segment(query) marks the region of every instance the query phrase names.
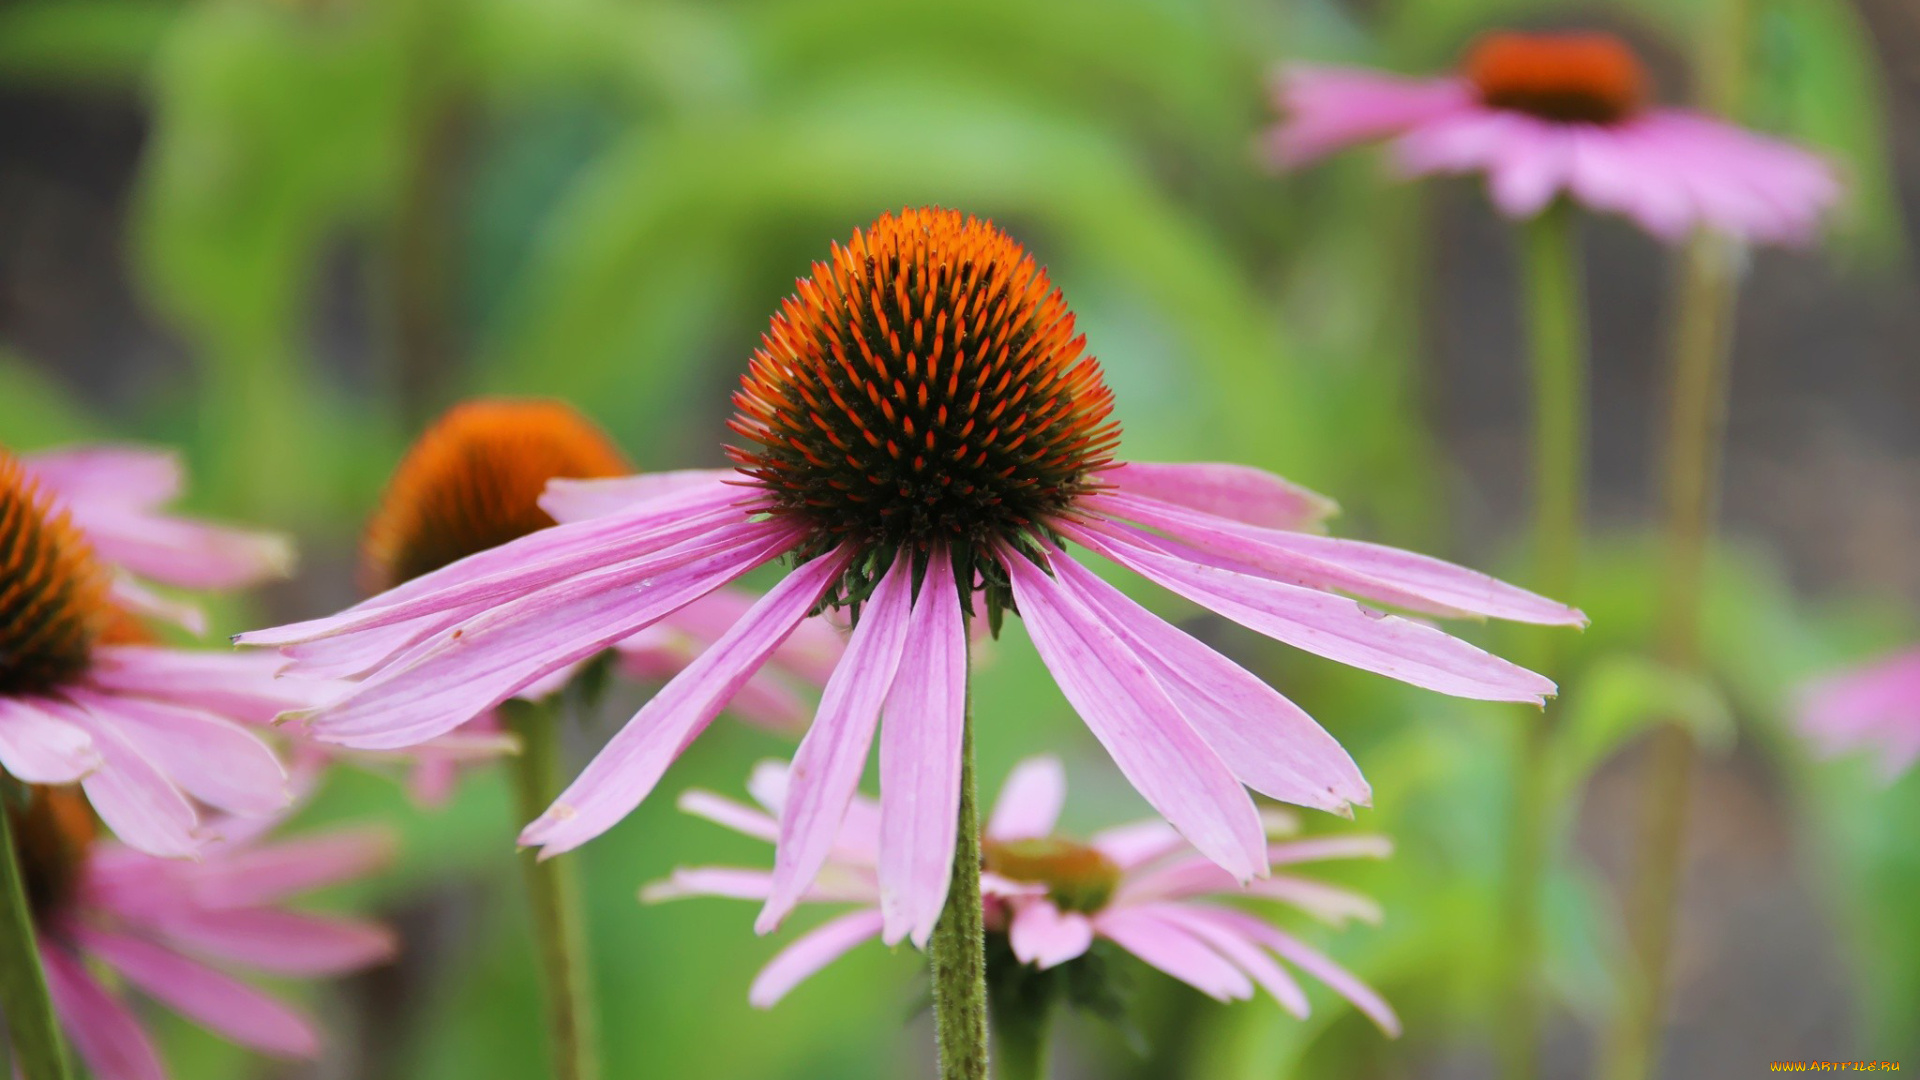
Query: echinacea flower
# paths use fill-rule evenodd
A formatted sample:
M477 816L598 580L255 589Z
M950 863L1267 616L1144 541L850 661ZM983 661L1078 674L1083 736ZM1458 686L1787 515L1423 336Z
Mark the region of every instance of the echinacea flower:
M163 507L177 497L185 485L179 458L169 451L132 445L82 445L23 455L25 473L86 538L98 560L113 570L112 595L118 607L174 621L197 633L204 632L204 618L196 607L154 594L145 585L150 582L197 591L219 591L242 588L289 573L293 563L292 546L280 535L209 523L164 512Z
M1311 975L1354 1004L1390 1035L1399 1035L1399 1021L1383 998L1333 961L1240 900L1276 901L1337 927L1353 919L1378 923L1381 911L1371 899L1343 888L1286 872L1243 886L1193 849L1164 821L1150 820L1112 829L1081 842L1055 833L1067 792L1059 760L1039 756L1018 764L1002 788L985 829L983 891L989 933L1004 934L1017 961L1044 970L1079 959L1101 938L1218 1000L1247 999L1260 987L1296 1017L1308 1016L1309 1001L1282 960ZM748 994L753 1006L769 1008L801 982L859 944L881 936L883 921L878 880L880 807L856 795L807 903L856 905L789 944L757 975ZM680 799L681 809L753 837L775 841L792 781L784 764L767 761L755 770L747 786L759 809L704 791L688 791ZM701 896L765 900L774 888L773 874L744 867L678 868L670 878L642 890L646 902ZM1272 865L1288 867L1333 859L1383 858L1391 854L1391 842L1372 834L1278 840L1266 848ZM1298 823L1271 815L1268 825L1281 832Z
M1880 774L1891 782L1920 759L1920 649L1910 649L1856 668L1831 675L1810 684L1802 693L1799 715L1799 729L1829 756L1858 749L1873 748L1880 753Z
M318 738L364 747L404 747L448 730L531 684L661 620L753 569L788 555L794 568L653 698L520 839L550 855L574 848L616 824L654 788L668 767L810 612L836 606L858 619L794 761L793 796L785 802L774 884L760 925L772 926L794 906L825 861L878 735L881 784L879 880L888 941L926 942L944 902L956 837L968 645L967 612L983 610L990 626L1016 611L1068 699L1150 804L1238 880L1267 872L1266 842L1247 786L1277 799L1338 812L1370 795L1351 757L1304 712L1245 670L1119 593L1067 554L1073 542L1233 620L1307 650L1445 694L1539 704L1554 684L1425 624L1364 607L1340 592L1429 614L1580 624L1579 612L1485 576L1408 552L1303 532L1330 512L1329 503L1265 472L1236 466L1121 464L1111 396L1062 296L1029 254L991 223L952 211L914 209L884 216L816 266L774 319L735 398L736 467L550 485L542 504L562 524L455 563L331 617L240 636L244 643L285 647L300 665L350 658L366 673L356 693L306 717Z
M620 451L598 427L566 403L547 399L485 398L463 402L448 410L417 439L393 474L365 533L361 574L373 589L391 589L471 555L553 526L556 522L538 503L548 481L617 477L633 472ZM733 703L736 714L759 725L791 732L804 724L810 714L798 690L824 682L842 650L841 636L822 620L808 620L740 691ZM625 640L614 642L617 669L638 681L664 681L674 676L753 604L752 595L724 588L701 598ZM490 711L462 726L463 740L447 735L415 748L412 788L418 800L431 806L446 797L460 764L480 759L470 750L500 728ZM557 692L574 672L565 666L519 690L516 696L537 700ZM331 678L358 675L357 660L338 666L296 663L290 674Z
M201 844L199 803L238 815L268 814L285 806L290 796L285 772L270 750L243 724L268 722L278 712L313 702L272 677L274 665L259 656L189 651L146 644L140 626L114 603L108 571L97 561L88 537L12 456L0 450L0 768L25 783L79 783L100 815L124 843L154 855L195 855Z
M81 1058L97 1080L165 1080L168 1071L125 993L131 990L234 1042L272 1055L295 1058L317 1057L321 1040L312 1022L300 1011L227 972L231 967L280 977L315 978L341 974L376 964L391 955L394 939L383 927L355 919L296 911L285 905L296 895L363 876L386 862L390 846L383 834L350 829L272 841L261 838L276 818L231 822L196 861L159 859L96 837L90 809L71 789L35 787L24 807L10 807L36 934L55 1012Z
M1532 218L1562 193L1592 209L1623 214L1657 237L1673 241L1702 226L1759 243L1804 244L1814 240L1821 217L1837 200L1840 186L1828 164L1817 155L1700 113L1652 104L1648 75L1627 43L1598 32L1532 34L1505 32L1488 35L1475 44L1454 76L1417 81L1365 69L1301 67L1281 71L1273 92L1283 119L1268 135L1267 152L1276 167L1294 168L1353 145L1390 140L1393 162L1409 178L1438 173L1484 173L1494 204L1510 218Z

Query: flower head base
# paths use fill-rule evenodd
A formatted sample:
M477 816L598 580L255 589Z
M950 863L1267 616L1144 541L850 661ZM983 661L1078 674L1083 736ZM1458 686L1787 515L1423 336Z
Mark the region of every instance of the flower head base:
M1108 904L1123 875L1119 865L1099 848L1056 836L1038 836L985 841L983 845L984 869L1010 881L1044 886L1047 898L1062 911L1096 912Z
M111 618L107 577L94 560L90 547L65 513L54 511L51 500L28 475L18 459L0 449L0 695L43 693L76 677L87 669L92 648Z
M72 788L35 785L29 788L25 805L9 805L5 810L11 821L29 905L36 918L59 909L69 901L81 877L82 869L99 831L85 797Z
M939 544L954 552L963 589L993 563L987 553L999 544L1031 549L1035 533L1093 486L1092 473L1108 465L1120 431L1111 416L1112 396L1059 290L1024 248L988 221L931 207L885 215L818 264L776 315L734 399L738 412L730 426L751 445L731 449L733 460L767 493L772 513L794 517L808 530L799 554L810 558L849 543L858 551L835 601L862 601L901 549L923 554ZM1009 603L1003 575L987 594L995 614Z
M1488 107L1512 110L1555 121L1613 124L1642 111L1649 96L1647 72L1629 46L1612 35L1601 33L1530 34L1503 32L1488 35L1476 43L1463 62L1464 73Z
M366 575L376 588L389 588L483 550L502 544L555 524L537 502L549 479L590 479L621 475L632 471L619 451L596 426L563 402L547 400L482 399L457 405L419 438L393 475L380 507L368 527L364 548Z

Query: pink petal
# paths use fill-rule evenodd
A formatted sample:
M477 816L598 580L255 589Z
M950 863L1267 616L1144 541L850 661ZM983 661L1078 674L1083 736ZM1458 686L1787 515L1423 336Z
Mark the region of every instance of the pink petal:
M1244 912L1216 909L1215 918L1233 927L1313 976L1348 1000L1390 1037L1399 1037L1401 1025L1391 1006L1372 989L1321 953L1257 918Z
M1206 859L1190 857L1130 878L1122 884L1119 895L1129 903L1142 903L1154 900L1181 899L1211 893L1235 893L1243 891L1243 886ZM1347 858L1387 858L1393 849L1390 841L1379 835L1321 837L1271 845L1267 852L1269 860L1275 866ZM1245 887L1257 890L1259 882Z
M1018 960L1044 970L1081 956L1090 948L1094 937L1093 923L1080 912L1063 913L1049 900L1040 898L1015 904L1008 931L1010 947Z
M130 444L85 444L22 455L22 463L41 487L66 502L104 504L129 509L152 509L172 500L182 491L184 471L177 454L170 450Z
M1251 884L1248 894L1288 904L1329 925L1339 928L1354 920L1376 926L1383 921L1384 912L1380 904L1371 898L1347 889L1314 880L1276 874L1270 878Z
M793 544L791 528L781 523L742 525L689 552L594 571L491 609L442 634L408 664L385 668L349 697L312 713L307 721L319 739L365 749L396 749L443 734L507 699L552 672L593 655L690 600L780 555Z
M644 516L625 514L548 528L470 556L406 582L332 616L237 635L237 644L281 646L411 621L461 607L521 597L579 575L656 556L690 542L695 544L749 522L747 514L724 503L733 493L720 490L705 499Z
M1090 529L1063 524L1062 532L1098 553L1223 616L1273 638L1336 661L1436 691L1466 698L1540 703L1556 689L1550 680L1474 647L1427 625L1368 610L1345 598L1211 566L1177 554L1179 547L1122 525L1101 522Z
M1128 496L1098 496L1083 500L1087 507L1161 530L1184 545L1229 559L1285 582L1341 591L1382 602L1442 616L1463 614L1550 625L1584 625L1587 621L1580 611L1475 571L1422 555L1377 544L1276 530L1254 528Z
M769 1009L800 983L857 945L879 935L882 918L877 909L862 909L840 916L803 935L776 956L758 975L750 988L749 1001L756 1008Z
M396 851L396 839L387 829L377 828L337 829L326 833L279 841L248 849L225 852L190 869L195 904L207 909L266 906L308 892L368 876L391 864Z
M1312 529L1339 512L1334 500L1297 485L1269 472L1244 465L1217 463L1184 463L1180 464L1127 462L1099 473L1099 479L1125 494L1146 498L1264 528L1291 530Z
M74 701L97 717L112 723L172 784L209 806L248 817L271 814L288 807L294 798L285 771L271 750L255 735L230 720L205 712L138 698L113 696L75 689L70 693Z
M1360 69L1297 67L1285 70L1275 82L1274 97L1284 121L1268 135L1267 154L1275 168L1295 168L1346 147L1385 138L1470 106L1471 92L1459 80L1417 81Z
M357 920L261 908L214 910L172 910L141 920L155 934L190 952L269 973L300 977L315 977L342 974L384 962L394 954L397 941L387 928ZM135 914L121 910L124 918Z
M831 675L845 649L847 635L825 616L806 619L775 653L769 662L814 685L823 685ZM662 627L678 631L703 644L715 640L745 613L758 598L755 594L740 589L719 589L684 607L662 621Z
M1142 908L1109 908L1094 917L1096 932L1150 965L1220 1001L1251 998L1254 986L1242 971L1190 931L1154 914L1153 910Z
M1242 936L1230 921L1211 918L1212 910L1195 905L1161 904L1151 908L1156 915L1192 933L1250 976L1258 985L1265 989L1293 1016L1304 1018L1310 1014L1310 1005L1305 993L1297 981L1255 943Z
M181 588L200 590L228 590L290 575L295 562L292 544L285 536L215 525L166 515L91 504L73 504L73 519L102 561L146 579Z
M1091 612L1022 555L1003 554L1019 611L1040 655L1069 700L1136 789L1199 850L1243 879L1265 874L1264 841L1254 804L1226 764L1192 729L1135 654Z
M314 706L337 695L346 684L278 678L283 661L272 654L180 649L149 646L107 646L96 649L87 682L95 688L164 701L187 708L200 709L251 724L268 724L283 711Z
M1306 713L1270 687L1214 650L1150 613L1091 572L1065 559L1056 561L1061 587L1072 592L1134 650L1192 727L1224 759L1240 780L1269 797L1349 815L1351 803L1370 804L1370 789L1347 752Z
M319 1052L318 1038L309 1022L295 1010L238 980L147 941L131 936L84 928L76 932L86 949L123 975L128 982L185 1017L240 1044L269 1053L296 1058L315 1058Z
M677 800L677 807L684 812L708 820L745 835L772 843L778 841L779 827L776 818L715 794L700 790L687 790Z
M27 783L42 784L66 784L79 779L102 764L102 759L84 730L35 706L30 698L0 698L0 766L17 779Z
M842 662L826 686L815 720L796 752L789 775L789 791L781 817L781 833L775 860L775 889L756 921L756 933L766 934L779 925L828 857L864 770L882 708L900 665L912 619L912 559L910 553L895 560L866 604Z
M715 492L718 487L740 479L740 473L731 469L692 469L596 479L557 478L549 480L538 505L558 522L565 523L631 512L640 506L672 497ZM744 499L750 494L736 487L732 490L737 497Z
M885 705L879 755L881 806L878 864L884 943L892 946L908 935L923 950L946 902L956 843L968 672L967 630L948 553L942 548L932 553L908 627L898 674Z
M650 904L691 897L708 897L764 901L772 893L773 873L767 871L722 867L681 867L674 870L668 879L645 886L640 895L642 902Z
M88 974L83 964L59 947L43 944L40 950L48 981L48 989L62 1025L83 1062L99 1080L167 1080L166 1071L150 1039L132 1012Z
M109 589L109 598L113 605L131 614L144 616L160 622L177 626L196 636L206 634L206 617L201 608L194 604L159 595L143 585L126 572L115 570Z
M1023 760L1011 771L1000 792L985 830L986 837L999 841L1047 837L1053 832L1066 797L1066 783L1063 766L1057 756L1043 755Z
M1567 184L1573 167L1574 141L1571 125L1517 116L1508 135L1495 153L1489 167L1488 182L1491 196L1495 206L1512 219L1529 219L1540 213Z
M1094 835L1090 843L1124 870L1131 870L1176 853L1191 849L1184 838L1171 826L1158 818L1108 829Z
M674 758L712 721L730 697L804 617L847 564L845 551L813 559L793 572L767 593L746 617L663 688L607 745L544 815L522 831L520 844L543 847L543 858L569 850L602 833L631 811L653 788Z
M98 716L78 706L47 700L46 707L56 715L87 731L104 764L81 781L91 805L122 842L149 854L164 857L194 856L202 846L197 833L199 821L196 811L160 768L121 732L112 716Z

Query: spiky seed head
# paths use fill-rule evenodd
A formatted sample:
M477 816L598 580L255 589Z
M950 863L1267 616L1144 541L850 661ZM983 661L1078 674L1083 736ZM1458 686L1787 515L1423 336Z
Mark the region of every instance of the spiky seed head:
M1648 74L1632 49L1616 36L1599 32L1541 33L1494 32L1478 40L1467 55L1462 69L1487 106L1523 112L1553 121L1613 124L1629 118L1645 108L1650 95Z
M1027 551L1048 533L1048 522L1090 489L1094 472L1109 464L1119 436L1110 392L1064 298L1029 252L989 221L949 210L923 207L884 215L813 267L774 317L734 398L733 430L745 441L729 453L765 494L770 513L798 518L808 529L803 559L849 543L860 555L828 602L857 604L901 551L919 559L938 545L952 552L963 592L981 575L994 619L1010 601L991 553L1000 544Z
M621 453L598 427L563 402L541 399L479 399L456 405L419 437L396 470L367 530L363 548L364 573L372 589L386 589L471 555L555 524L536 503L550 478L586 479L616 476L632 472Z
M64 510L56 510L51 495L40 490L18 458L0 449L0 696L43 694L79 677L88 667L95 644L114 619L107 575L95 560L90 546Z

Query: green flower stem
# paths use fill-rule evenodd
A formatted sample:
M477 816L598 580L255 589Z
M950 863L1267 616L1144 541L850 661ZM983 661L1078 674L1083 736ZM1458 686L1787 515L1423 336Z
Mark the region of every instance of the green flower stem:
M577 862L571 855L540 861L532 850L519 853L530 904L546 1003L555 1080L598 1080L601 1072L597 1049L597 1019ZM502 715L523 746L512 767L516 781L520 821L534 820L560 793L559 730L560 709L551 704L511 700L501 706Z
M988 1073L986 962L980 887L981 839L976 788L969 684L962 742L962 766L957 838L947 903L932 935L929 950L934 1016L941 1080L986 1080Z
M40 958L29 903L15 843L11 815L0 806L0 1016L5 1016L6 1034L14 1055L13 1065L26 1080L67 1080L71 1075Z
M1586 477L1588 349L1573 204L1559 199L1524 227L1522 263L1533 383L1534 485L1533 552L1536 590L1561 602L1572 599L1582 530ZM1502 926L1507 942L1499 988L1501 1073L1508 1080L1528 1080L1537 1075L1540 1002L1541 904L1550 813L1546 761L1555 711L1541 716L1519 715ZM1551 628L1540 636L1535 665L1543 674L1559 678L1561 628Z

